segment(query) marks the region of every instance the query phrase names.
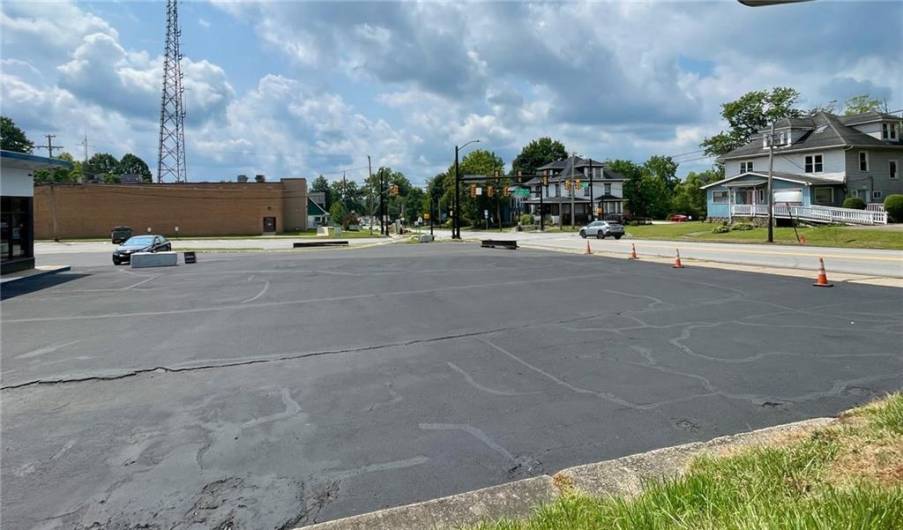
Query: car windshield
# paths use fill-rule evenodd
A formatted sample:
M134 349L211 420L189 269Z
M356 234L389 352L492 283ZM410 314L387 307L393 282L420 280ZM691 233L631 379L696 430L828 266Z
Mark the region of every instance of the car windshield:
M153 241L153 236L136 236L128 239L123 245L129 246L136 245L134 246L141 245L150 245Z

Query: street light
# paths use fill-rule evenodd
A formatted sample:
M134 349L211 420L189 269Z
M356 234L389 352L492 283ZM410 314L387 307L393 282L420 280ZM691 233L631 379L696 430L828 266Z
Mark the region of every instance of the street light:
M455 189L453 234L452 235L452 239L461 239L460 230L460 204L459 173L459 151L468 145L475 143L480 143L479 138L468 142L460 146L455 145Z

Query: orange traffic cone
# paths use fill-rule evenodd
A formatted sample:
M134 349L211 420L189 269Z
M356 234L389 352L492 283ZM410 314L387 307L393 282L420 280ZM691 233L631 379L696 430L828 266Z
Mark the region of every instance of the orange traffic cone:
M637 260L638 258L635 247L635 244L632 244L632 249L628 257L628 259L633 260Z
M586 244L586 249L584 254L588 255L592 255L592 252L589 241L587 239Z
M833 287L833 284L829 283L826 274L823 258L819 258L819 271L818 276L816 282L812 285L819 287Z
M673 268L685 268L682 264L680 256L679 251L680 250L676 249L676 257L674 263Z

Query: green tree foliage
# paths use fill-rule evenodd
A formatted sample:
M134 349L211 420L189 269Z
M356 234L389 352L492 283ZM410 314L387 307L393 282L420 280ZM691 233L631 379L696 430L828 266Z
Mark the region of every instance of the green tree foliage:
M329 211L330 221L334 224L342 224L346 217L347 211L341 201L336 201L330 206ZM343 228L347 228L347 226L343 224Z
M700 145L708 156L720 156L747 143L752 135L768 126L772 120L788 117L798 117L803 115L802 111L796 107L800 94L795 89L787 87L775 87L770 92L766 90L752 91L745 94L738 99L722 105L722 117L729 123L729 129L709 138L704 139Z
M858 197L849 196L851 197L846 197L842 204L843 209L844 208L863 210L866 209L867 206L864 200Z
M644 170L654 177L662 181L666 186L669 192L673 192L679 181L676 175L678 164L673 161L671 157L668 156L654 155L647 160L644 164Z
M81 163L75 161L71 154L64 152L57 159L68 161L74 165L72 169L61 168L45 169L41 169L34 171L33 175L35 184L69 184L81 182L82 172Z
M499 179L477 184L484 190L482 195L471 199L469 192L470 183L462 182L460 190L462 224L469 224L476 227L483 223L483 210L489 210L494 216L502 203L509 199L501 199L496 195L490 198L485 188L491 185L497 190L510 184L509 179ZM489 150L476 149L465 156L460 160L459 167L460 175L476 175L493 176L497 172L501 175L504 170L504 161L497 155ZM445 181L446 190L442 201L449 206L454 204L455 169L452 164L446 174Z
M721 172L714 170L708 170L701 173L691 172L687 175L686 179L678 185L672 197L671 206L672 213L679 213L693 216L694 219L701 219L707 215L707 206L706 191L699 188L722 178Z
M851 97L845 102L844 109L844 114L848 116L870 112L881 112L884 107L883 103L879 100L874 98L867 94Z
M329 195L333 202L341 202L348 212L364 212L363 191L355 180L346 179L338 179L329 185Z
M85 169L86 174L99 179L106 183L114 183L119 181L117 173L119 161L109 153L96 153L88 160Z
M899 194L888 195L885 199L884 204L885 209L889 217L895 222L899 223L903 222L903 195Z
M564 144L547 136L534 140L522 148L521 152L517 156L512 162L512 169L511 176L516 176L519 170L524 174L534 174L537 168L557 160L563 159L569 156Z
M646 195L643 191L643 184L644 168L641 166L629 160L614 160L606 162L606 165L613 171L622 175L625 179L623 186L623 197L626 202L626 208L633 216L640 217L648 216L648 212L649 206L646 200Z
M311 192L325 192L325 206L327 211L331 204L330 189L330 185L327 179L323 175L319 175L312 183L310 189Z
M147 164L141 158L131 153L126 153L121 159L118 164L117 171L120 175L125 174L132 174L139 175L144 183L150 183L154 180Z
M23 131L17 126L13 120L5 116L0 116L0 149L24 153L32 153L34 146L33 142L28 139Z

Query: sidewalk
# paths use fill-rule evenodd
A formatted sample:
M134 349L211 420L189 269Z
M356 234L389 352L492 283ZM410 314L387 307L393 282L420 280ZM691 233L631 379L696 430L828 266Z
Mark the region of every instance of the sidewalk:
M516 239L519 245L526 248L583 253L588 241L594 254L627 258L634 244L640 259L653 258L673 260L678 249L683 260L698 260L698 265L722 267L726 264L803 271L811 275L818 269L818 259L823 258L829 274L840 273L883 279L903 279L903 251L893 250L754 244L632 239L582 239L576 233L502 232L484 232L463 230L462 237L466 240L493 239ZM450 230L436 230L436 239L450 239Z

